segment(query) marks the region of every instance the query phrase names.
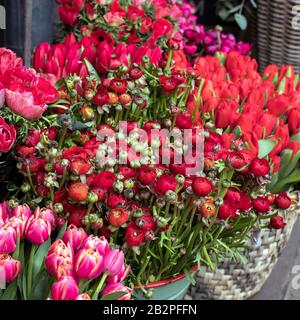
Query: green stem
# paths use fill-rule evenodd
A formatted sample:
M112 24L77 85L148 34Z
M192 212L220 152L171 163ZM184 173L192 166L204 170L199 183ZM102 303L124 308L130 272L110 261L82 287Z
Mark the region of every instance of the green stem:
M29 183L31 187L34 192L35 195L37 195L35 187L33 183L31 173L29 167L29 165L27 165L26 168L27 175L29 182Z
M168 56L168 58L166 66L166 70L169 70L172 62L173 51L171 50L170 49Z
M107 272L106 274L105 272L102 276L102 278L101 278L97 287L93 295L92 296L92 300L94 300L98 299L99 293L100 293L102 289L106 279L108 276Z
M59 151L61 149L65 138L65 136L67 132L67 128L65 127L64 126L63 131L60 138L58 146Z
M33 269L33 265L34 257L36 249L36 247L37 246L33 245L31 247L29 259L28 265L27 282L27 298L29 299L30 297L32 285Z

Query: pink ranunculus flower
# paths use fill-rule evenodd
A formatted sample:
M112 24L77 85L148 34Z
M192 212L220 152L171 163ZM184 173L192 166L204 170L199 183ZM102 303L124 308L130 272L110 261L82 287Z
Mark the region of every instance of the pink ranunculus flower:
M56 101L58 96L56 89L45 79L37 75L33 69L27 69L23 67L14 70L10 78L9 84L5 90L5 96L7 105L12 111L28 120L36 120L40 118L47 109L47 104Z
M20 273L21 269L21 265L20 261L16 260L14 260L11 256L7 255L4 255L0 254L0 276L5 278L3 279L1 278L0 280L4 280L7 283L9 283L16 279Z
M14 126L13 125L9 126L1 116L0 119L0 152L6 153L10 151L14 144L16 139L16 131Z
M131 296L132 290L129 288L120 283L114 283L112 284L108 284L103 290L101 294L104 296L112 294L118 292L123 292L126 294L121 297L115 300L131 300Z

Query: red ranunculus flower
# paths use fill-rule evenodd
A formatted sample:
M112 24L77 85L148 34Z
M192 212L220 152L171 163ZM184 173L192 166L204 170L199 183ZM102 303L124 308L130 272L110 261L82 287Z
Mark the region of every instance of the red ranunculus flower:
M8 153L7 152L13 147L16 137L16 131L14 126L9 126L1 116L0 118L0 152Z

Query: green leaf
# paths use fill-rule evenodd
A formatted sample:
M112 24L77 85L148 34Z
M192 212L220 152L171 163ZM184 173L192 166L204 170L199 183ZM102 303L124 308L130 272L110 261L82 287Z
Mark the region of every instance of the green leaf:
M225 8L221 8L223 9L219 10L218 14L221 19L225 21L229 17L230 13Z
M186 276L186 277L191 284L194 285L196 284L196 281L194 277L194 274L192 274L186 269L184 269L184 273Z
M57 236L56 240L64 238L63 237L63 236L66 231L68 226L68 222L66 222L62 227L59 232L58 236Z
M291 160L293 152L291 149L285 149L281 154L281 160L279 172L279 178L281 178L285 176L286 169L288 165Z
M298 164L300 157L300 152L299 150L288 163L286 167L285 172L283 177L286 177L290 175L295 169Z
M4 291L3 295L1 296L1 300L14 300L16 299L17 285L17 280L14 281L8 285L8 286Z
M246 30L248 24L247 20L245 16L239 13L236 13L234 16L235 20L239 26L241 30Z
M275 141L265 140L260 140L258 141L259 147L259 152L258 157L261 158L265 158L273 149L276 144L276 142Z
M300 133L297 134L292 136L291 139L293 141L300 142Z
M103 296L100 300L116 300L126 295L128 293L124 292L114 292L114 293Z
M40 246L36 252L34 257L33 268L33 283L35 278L40 271L42 267L44 262L44 258L45 258L51 245L51 239L49 238L44 244Z
M89 61L85 58L84 61L89 73L92 76L96 76L94 77L98 80L100 80L100 78L97 71L96 70Z

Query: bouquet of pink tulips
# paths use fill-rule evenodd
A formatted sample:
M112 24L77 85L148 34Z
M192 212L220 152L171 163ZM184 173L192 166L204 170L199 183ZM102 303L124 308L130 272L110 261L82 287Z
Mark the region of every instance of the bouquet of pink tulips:
M32 214L28 204L16 205L14 201L0 204L0 299L4 300L23 299L21 300L36 299L69 300L81 300L98 299L101 293L102 299L131 299L131 290L122 284L129 272L129 268L124 263L124 254L120 251L111 249L106 239L102 237L88 236L83 229L70 225L66 231L66 225L58 231L55 226L55 217L51 209L37 207Z

